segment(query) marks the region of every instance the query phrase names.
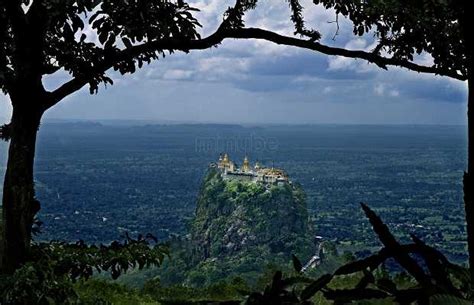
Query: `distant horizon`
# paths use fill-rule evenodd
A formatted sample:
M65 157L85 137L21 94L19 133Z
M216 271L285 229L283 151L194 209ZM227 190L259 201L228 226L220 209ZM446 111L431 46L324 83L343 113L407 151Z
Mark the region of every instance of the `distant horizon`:
M53 118L48 118L43 120L42 124L76 123L98 123L104 125L110 125L115 126L119 125L126 126L155 125L220 125L257 126L332 126L330 125L339 126L446 126L467 127L467 124L431 123L381 123L333 122L323 122L319 123L315 122L304 122L300 123L292 122L244 122L206 121L177 120L157 119L95 119Z

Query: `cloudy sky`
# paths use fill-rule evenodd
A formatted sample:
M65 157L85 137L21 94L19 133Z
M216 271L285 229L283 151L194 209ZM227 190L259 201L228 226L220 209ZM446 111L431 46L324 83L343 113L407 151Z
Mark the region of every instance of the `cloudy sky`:
M385 71L361 61L320 55L314 52L279 46L260 41L227 40L216 49L193 52L189 54L174 54L145 67L136 74L124 76L113 74L114 86L101 89L98 95L90 96L86 88L68 98L46 114L46 119L85 119L89 120L114 119L190 122L274 123L293 124L297 123L388 124L465 124L466 98L466 83L429 75L423 75L396 68ZM323 43L357 49L368 49L372 43L370 37L358 38L353 37L349 23L340 19L341 30L333 42L336 29L334 13L315 6L310 2L305 5L305 15L308 22L323 33ZM291 35L293 29L289 21L289 11L286 1L268 0L262 2L258 9L246 15L247 26L260 27ZM201 9L197 16L203 26L201 32L204 36L216 29L226 8L232 2L219 0L192 0L192 5ZM11 110L6 96L0 96L0 121L6 121ZM46 80L46 86L52 89L68 77L60 74ZM424 56L419 60L429 64L431 58Z

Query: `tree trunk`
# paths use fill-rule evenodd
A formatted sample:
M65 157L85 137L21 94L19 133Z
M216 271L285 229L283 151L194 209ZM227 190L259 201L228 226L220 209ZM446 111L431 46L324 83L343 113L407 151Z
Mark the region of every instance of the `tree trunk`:
M472 18L470 1L464 0L461 7L460 23L464 42L465 53L467 58L468 92L467 114L468 124L468 160L467 170L464 175L463 184L467 237L469 260L469 268L471 280L471 292L474 293L474 66L473 51L474 51L472 35L471 31L472 27Z
M471 74L468 81L468 168L464 175L464 199L467 228L467 235L469 258L469 265L471 277L471 281L474 287L474 78Z
M2 274L9 274L14 272L27 258L30 246L31 236L31 231L35 214L39 211L39 202L35 199L33 175L33 169L36 139L40 121L42 115L42 111L34 111L20 107L14 107L11 124L11 134L8 156L7 168L5 176L3 192L2 221L2 239L0 245L0 269Z

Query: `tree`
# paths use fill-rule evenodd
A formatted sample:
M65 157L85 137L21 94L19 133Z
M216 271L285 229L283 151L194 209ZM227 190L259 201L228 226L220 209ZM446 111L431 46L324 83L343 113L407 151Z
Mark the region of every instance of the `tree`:
M61 1L47 0L23 1L1 0L0 5L0 88L9 96L13 109L11 121L0 129L0 137L10 141L7 169L4 182L1 254L0 267L3 273L11 273L26 260L31 241L31 229L35 215L40 210L40 203L35 199L33 180L33 166L37 133L43 114L67 96L89 84L90 93L96 93L100 83L113 84L106 73L111 68L123 74L136 72L135 70L169 52L209 48L219 43L225 37L222 32L231 25L232 16L230 12L216 33L202 40L196 30L200 23L191 15L195 9L182 1L124 1L71 0ZM71 79L53 91L47 91L43 86L42 77L64 70L71 75ZM87 26L97 34L97 42L87 34Z
M203 38L196 31L200 24L192 14L196 10L182 0L23 0L0 0L0 88L9 96L13 109L11 121L0 128L0 138L10 141L3 192L2 237L0 245L0 270L4 273L11 273L26 261L30 246L31 230L35 215L40 209L40 203L35 199L33 173L37 131L44 113L70 95L88 85L91 93L97 93L100 84L113 84L107 71L114 69L122 74L133 73L144 64L176 51L186 52L211 48L228 38L245 39L263 39L274 43L304 48L325 54L365 59L383 68L392 65L404 67L419 72L440 74L459 79L467 79L467 69L458 69L458 64L436 64L430 67L416 64L410 55L412 48L392 56L382 56L381 51L388 46L384 32L380 30L384 44L374 52L354 51L324 45L319 42L321 35L318 31L306 28L302 15L302 8L298 0L289 0L296 36L288 37L260 28L246 28L243 19L244 14L257 6L257 0L236 0L235 5L226 11L222 22L214 33ZM364 11L366 3L353 0L342 6L336 1L323 1L327 7L335 7L337 12L350 17L354 21L359 35L370 29L371 24L384 29L379 20L384 15ZM65 70L70 75L71 79L52 91L44 89L43 77ZM395 17L393 24L387 24L388 28L396 33L399 22ZM471 175L466 175L467 185L472 185ZM471 234L471 248L474 252L474 234ZM428 44L422 50L432 53ZM474 165L470 163L468 173L472 173ZM401 46L404 39L399 39L397 46ZM472 203L472 197L467 196L467 201ZM386 3L400 4L393 0Z
M322 45L317 42L307 41L278 35L258 30L260 38L279 43L317 51L324 54L363 59L375 64L385 70L390 66L399 66L416 72L440 75L467 82L468 86L468 165L463 177L464 189L464 201L467 230L467 239L471 282L474 282L474 62L473 57L474 51L472 34L469 30L472 25L472 10L467 0L422 0L418 1L400 0L387 0L371 1L349 0L345 1L329 0L313 0L314 4L323 6L327 9L334 9L337 16L341 15L347 18L352 22L354 35L362 36L368 33L373 34L378 43L372 51L358 50L348 50ZM302 13L303 9L299 0L288 0L293 13L292 17L296 30L295 34L308 35ZM417 63L416 56L424 53L431 54L434 63L430 66L424 66ZM317 31L308 31L313 33Z
M346 51L328 48L326 54L364 59L377 65L384 70L389 65L400 66L419 73L428 73L446 76L457 80L468 81L468 166L463 178L464 188L464 201L467 229L467 237L471 282L474 282L474 62L473 57L474 51L472 34L469 30L472 25L472 10L467 0L422 0L418 1L400 0L387 0L371 1L349 0L345 1L329 0L313 0L314 4L323 6L327 9L334 9L337 16L341 15L347 18L352 22L354 35L362 36L368 33L373 34L377 42L376 47L369 52L363 50L357 51ZM304 25L302 14L302 8L298 0L289 0L293 13L293 20L301 20L294 25ZM434 60L432 66L422 66L417 63L416 56L424 53L430 54ZM315 50L314 46L304 44L294 41L288 41L287 44Z
M468 165L464 177L464 200L467 229L467 238L471 279L474 281L474 80L473 39L470 31L472 11L467 0L423 0L419 1L397 0L364 1L356 0L339 1L335 0L313 0L314 4L323 6L327 9L333 9L337 16L342 15L352 22L354 35L361 36L369 33L373 35L378 43L373 50L349 50L325 45L313 40L320 37L318 31L306 29L302 12L303 8L298 0L288 0L292 13L291 18L295 25L295 35L308 36L313 39L305 40L284 36L258 29L243 29L232 37L264 39L279 44L289 45L307 49L330 55L335 55L358 59L363 59L383 69L388 69L388 66L397 66L417 72L446 76L459 81L468 81ZM427 66L417 63L417 56L425 52L433 57L433 65Z
M419 72L425 72L447 76L459 80L467 80L468 86L468 165L464 175L464 201L467 230L467 237L471 282L474 282L474 62L473 57L474 51L472 34L469 29L472 24L472 9L468 4L468 0L427 0L417 1L399 0L365 1L350 0L346 1L324 0L315 0L314 4L321 4L326 8L331 8L352 21L354 34L361 36L367 33L372 33L379 43L370 54L380 58L388 55L392 60L404 62L403 67ZM429 69L413 66L406 62L416 63L416 55L424 52L431 55L433 59L433 64ZM380 62L379 67L386 69L386 65Z

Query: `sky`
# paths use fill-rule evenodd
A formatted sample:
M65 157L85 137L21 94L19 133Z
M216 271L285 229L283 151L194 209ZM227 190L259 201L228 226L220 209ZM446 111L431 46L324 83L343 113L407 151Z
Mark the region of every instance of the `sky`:
M144 67L135 74L123 76L111 72L114 86L101 87L97 95L90 95L87 88L67 98L46 113L45 119L100 120L143 120L161 122L225 123L332 124L466 124L466 109L467 87L466 83L432 75L424 75L398 68L391 68L385 71L363 61L322 55L314 52L260 41L227 40L217 48L185 54L174 54ZM316 6L310 1L303 1L308 25L319 30L323 34L322 43L354 49L371 49L372 37L354 37L348 20L340 19L340 30L333 41L336 28L334 12ZM247 26L259 27L275 31L281 34L292 35L293 27L289 20L290 12L286 1L282 0L261 1L257 9L249 13L245 18ZM191 0L189 4L202 10L196 16L203 26L199 32L204 36L214 31L222 19L223 12L233 2L218 0ZM0 123L8 120L11 112L8 97L0 95ZM45 80L46 89L52 89L68 79L68 75L61 72ZM419 58L420 62L429 64L432 59L424 55Z

